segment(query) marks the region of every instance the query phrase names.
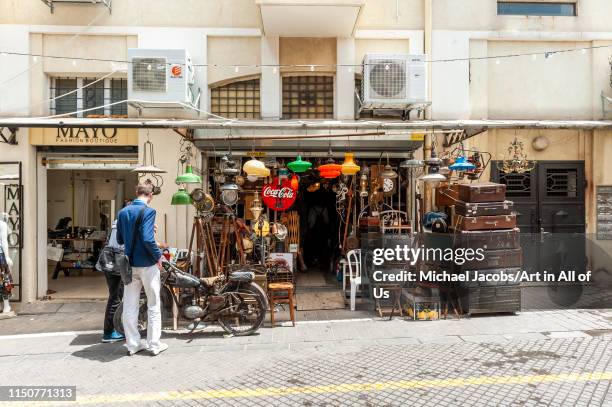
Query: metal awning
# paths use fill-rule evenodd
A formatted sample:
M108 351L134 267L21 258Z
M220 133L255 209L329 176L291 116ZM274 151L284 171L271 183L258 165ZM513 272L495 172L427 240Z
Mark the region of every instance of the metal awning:
M316 121L252 120L247 121L235 120L170 119L116 118L42 118L20 117L0 117L0 128L53 128L62 127L66 128L75 127L121 128L178 129L215 129L223 131L246 129L284 130L293 129L324 130L399 130L426 131L430 129L448 130L463 129L525 129L529 128L552 129L585 129L612 130L612 120L432 120L405 121L367 120L320 120Z
M3 128L11 129L26 128L113 128L172 129L191 139L201 148L206 150L225 149L231 139L232 147L237 151L250 151L253 146L270 151L295 153L299 145L313 152L327 151L331 142L332 147L344 150L350 145L353 150L373 154L382 151L388 151L403 155L409 151L419 148L423 141L416 136L432 132L443 135L443 140L438 140L445 145L452 145L489 129L559 129L612 130L612 120L427 120L418 121L350 120L287 121L277 120L262 121L178 119L62 118L24 118L0 118L0 134Z

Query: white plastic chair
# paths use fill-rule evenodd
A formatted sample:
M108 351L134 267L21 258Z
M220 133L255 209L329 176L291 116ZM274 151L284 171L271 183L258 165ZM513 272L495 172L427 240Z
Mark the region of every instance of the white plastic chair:
M351 311L355 311L355 304L357 288L361 285L362 278L361 271L361 249L357 249L347 252L347 261L349 270L350 292L350 307Z

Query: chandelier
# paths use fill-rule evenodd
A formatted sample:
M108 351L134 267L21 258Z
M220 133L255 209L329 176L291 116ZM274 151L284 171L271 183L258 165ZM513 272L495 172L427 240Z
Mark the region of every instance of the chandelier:
M524 151L524 145L515 135L515 138L507 149L507 153L504 160L498 162L497 169L505 173L516 173L521 174L533 170L535 166L536 162L532 160L528 160L525 152Z

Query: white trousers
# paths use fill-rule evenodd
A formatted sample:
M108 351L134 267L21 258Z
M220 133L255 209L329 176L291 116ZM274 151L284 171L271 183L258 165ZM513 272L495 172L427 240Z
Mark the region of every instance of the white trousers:
M136 351L140 345L141 339L138 327L138 322L141 288L144 287L147 299L148 312L147 333L147 339L146 348L152 351L156 350L160 346L161 328L160 283L160 271L157 265L146 267L132 267L132 282L124 287L123 308L122 320L126 339L126 346L129 351Z

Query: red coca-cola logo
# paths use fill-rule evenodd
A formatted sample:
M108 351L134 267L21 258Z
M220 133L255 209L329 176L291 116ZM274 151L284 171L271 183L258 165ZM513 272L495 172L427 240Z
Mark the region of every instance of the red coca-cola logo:
M262 190L262 198L265 205L272 210L277 211L285 211L293 205L296 199L297 194L295 190L291 188L291 182L287 178L280 181L278 177L275 177L270 184L265 184Z

